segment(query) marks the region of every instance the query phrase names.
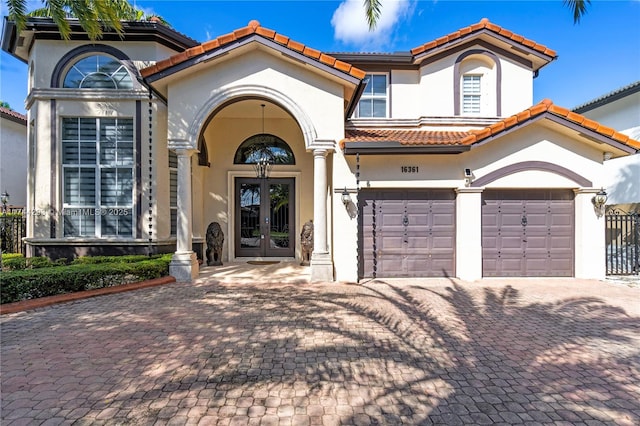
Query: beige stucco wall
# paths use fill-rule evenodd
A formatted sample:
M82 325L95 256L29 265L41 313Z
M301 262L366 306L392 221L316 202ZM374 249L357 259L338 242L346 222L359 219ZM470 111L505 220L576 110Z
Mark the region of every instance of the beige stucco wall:
M481 278L481 240L480 235L481 201L481 191L485 188L559 188L574 189L580 193L576 198L575 227L576 240L575 275L585 278L604 278L604 222L602 218L596 218L590 199L603 182L602 148L568 136L545 125L534 124L464 153L455 155L372 156L364 155L360 156L361 188L449 188L459 190L457 205L460 213L464 210L465 223L460 223L462 216L458 214L456 228L456 275L471 281ZM337 280L355 281L357 277L357 218L351 218L337 195L334 201L334 258ZM594 183L592 192L582 191L579 184L567 178L551 172L534 170L518 172L492 182L485 187L471 190L466 188L463 173L463 168L471 168L475 180L508 165L529 161L540 161L552 163L573 171ZM344 187L355 188L355 156L344 157L340 151L334 157L334 184L337 193ZM401 172L401 166L418 166L419 174L405 174ZM353 192L351 196L355 203L358 197Z
M239 145L250 136L260 132L262 124L260 119L240 118L214 118L204 133L208 148L210 167L194 165L194 222L193 226L194 238L204 238L208 224L215 221L220 223L225 234L224 260L234 259L235 255L233 242L235 217L234 192L234 177L256 177L252 165L234 165L234 156ZM293 151L296 161L296 165L277 165L272 168L271 177L294 177L296 187L296 196L295 222L290 224L291 231L296 237L296 257L299 257L299 230L304 222L313 218L313 155L305 149L304 142L299 126L292 118L264 120L266 131L283 139ZM195 156L192 162L197 163Z
M466 52L478 49L487 50L479 46L472 46L467 49L421 67L419 71L394 71L391 88L393 118L445 117L454 115L454 101L453 88L455 76L454 71L456 59ZM531 106L533 102L533 73L525 67L507 58L497 55L501 68L501 116L511 116ZM486 117L496 116L496 102L497 66L490 61L487 55L471 55L460 64L460 72L483 73L482 100L482 111L480 115ZM419 84L412 84L415 80L411 73L419 73ZM399 82L394 82L397 73Z
M225 113L225 106L242 99L260 99L269 104L269 108L275 108L290 114L288 118L266 118L265 131L280 137L293 149L297 164L290 166L273 166L271 177L294 177L296 184L296 199L295 222L290 225L296 239L296 257L300 256L299 231L303 223L314 218L313 151L318 143L333 145L344 136L344 82L337 81L334 77L286 59L280 54L267 51L257 45L246 47L242 54L235 54L226 60L189 70L187 76L168 77L169 114L168 119L168 139L178 141L187 141L194 147L203 126L213 113L220 113L211 120L204 131L211 167L198 166L196 155L192 159L193 207L193 234L195 242L205 239L206 228L210 222L217 221L222 225L225 236L224 260L234 259L234 177L255 176L252 165L233 165L233 157L239 145L247 138L261 131L261 119L251 111L244 117L228 117ZM331 171L329 159L326 167L330 182Z
M48 40L38 40L32 48L30 61L33 61L33 77L32 88L46 88L51 87L51 77L54 70L59 61L70 51L81 46L90 44L84 41L69 41L62 43L58 41ZM164 46L151 42L120 42L100 41L95 44L107 45L111 46L121 51L129 57L139 69L151 65L157 61L168 57L176 52Z
M10 196L9 205L22 207L26 206L27 196L27 125L4 118L0 118L0 192L7 192Z
M247 53L202 69L189 75L189 79L177 77L169 82L168 92L169 104L169 139L182 140L196 139L204 120L218 106L236 97L245 96L261 97L273 100L288 108L289 112L299 121L305 119L312 124L315 134L308 136L307 145L314 139L320 139L338 141L344 136L344 123L343 86L337 82L310 71L308 67L285 60L281 55L275 56L260 49L254 49ZM289 106L295 106L298 111L290 110Z
M168 187L166 106L154 96L150 106L146 90L140 87L132 91L50 89L52 73L58 63L69 51L90 43L77 41L62 42L37 40L32 49L30 59L30 90L27 101L30 119L34 120L35 150L31 163L33 167L29 175L32 196L29 203L28 238L42 241L50 238L50 214L56 219L56 238L63 238L62 167L54 161L60 162L61 137L61 118L66 117L117 117L134 119L134 128L140 128L139 154L141 162L140 193L135 187L133 197L135 214L137 206L141 208L142 217L134 220L134 226L141 226L142 232L141 239L132 238L130 242L146 243L151 229L153 241L162 242L176 240L169 235L170 225L168 191L163 189ZM109 45L121 51L131 59L136 67L140 68L167 57L176 52L164 46L151 42L101 42L97 44ZM136 117L136 102L140 102L140 116ZM52 133L57 138L54 146L51 139ZM110 239L103 238L98 241L109 243ZM152 111L150 122L149 111L150 107ZM51 206L52 194L55 202Z
M618 158L613 158L605 162L605 181L603 185L608 194L608 204L635 203L640 202L640 153L636 155ZM640 91L620 99L583 113L587 117L597 121L605 125L616 129L636 140L640 140Z

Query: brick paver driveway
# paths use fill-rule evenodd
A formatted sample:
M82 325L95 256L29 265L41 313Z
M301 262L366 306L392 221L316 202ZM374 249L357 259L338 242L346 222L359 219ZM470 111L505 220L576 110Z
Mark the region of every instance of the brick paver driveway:
M499 280L468 283L446 280L375 282L359 285L295 285L221 284L211 280L192 285L180 284L111 295L1 317L1 360L2 424L298 424L558 424L640 424L640 289L611 284L576 280Z

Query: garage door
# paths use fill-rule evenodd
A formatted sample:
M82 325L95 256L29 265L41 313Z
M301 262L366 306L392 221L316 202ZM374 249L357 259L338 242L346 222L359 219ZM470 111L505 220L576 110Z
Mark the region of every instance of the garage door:
M573 276L574 254L574 193L570 190L487 190L483 193L482 214L482 233L483 275L487 277L528 276Z
M359 237L360 260L359 271L360 277L386 278L399 277L438 277L455 275L455 192L448 190L395 190L373 191L365 190L360 193Z

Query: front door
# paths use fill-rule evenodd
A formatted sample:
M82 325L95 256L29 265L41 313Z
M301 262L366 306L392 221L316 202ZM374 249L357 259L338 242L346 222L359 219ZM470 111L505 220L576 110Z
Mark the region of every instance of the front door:
M235 257L293 257L295 253L295 235L292 231L295 225L294 210L294 178L273 178L269 179L247 178L235 178L235 185Z

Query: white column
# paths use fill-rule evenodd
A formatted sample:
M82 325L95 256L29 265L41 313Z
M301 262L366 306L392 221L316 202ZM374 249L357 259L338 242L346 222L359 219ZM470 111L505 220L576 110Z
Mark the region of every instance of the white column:
M192 249L192 203L191 196L192 192L191 185L191 157L194 152L197 152L188 141L169 141L169 148L174 150L178 158L177 205L177 233L176 250L169 265L170 275L174 276L178 282L190 282L197 277L199 272L197 258Z
M314 253L322 254L328 252L327 247L327 171L326 162L327 150L323 149L317 149L313 151L314 159Z
M326 282L333 281L333 265L327 243L328 239L327 234L327 199L328 195L327 178L327 169L326 158L329 151L326 147L321 147L313 149L314 161L314 249L311 260L311 282Z
M604 279L606 274L606 265L605 256L606 252L605 231L605 220L604 216L598 217L594 209L592 199L599 190L598 188L583 188L575 191L576 195L574 202L575 206L575 243L574 241L575 274L575 278Z
M481 202L483 188L470 188L457 188L456 207L456 275L461 279L467 281L473 281L482 278L482 225Z

